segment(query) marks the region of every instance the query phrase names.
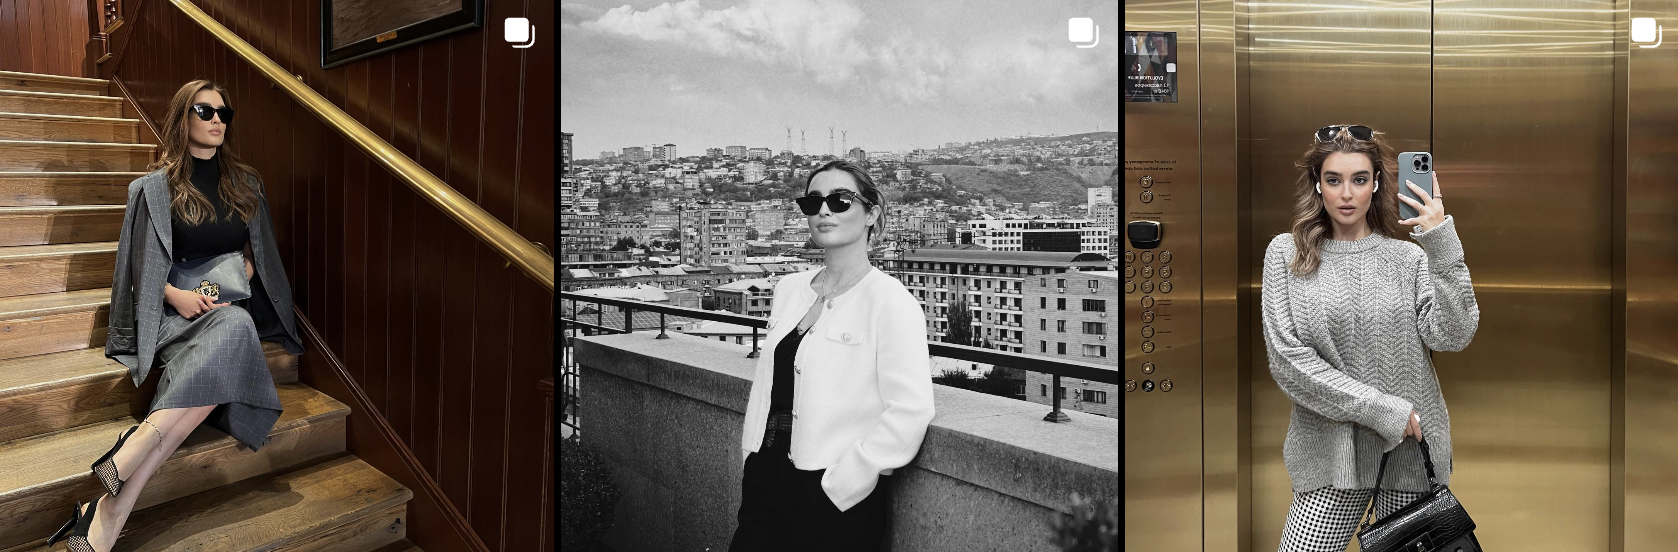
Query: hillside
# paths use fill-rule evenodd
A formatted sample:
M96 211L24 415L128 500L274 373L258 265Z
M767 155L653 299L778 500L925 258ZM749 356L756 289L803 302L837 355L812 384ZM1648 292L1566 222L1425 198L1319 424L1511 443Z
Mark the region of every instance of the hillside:
M943 173L951 183L966 191L1001 201L1029 203L1043 201L1056 201L1068 204L1077 204L1087 201L1087 189L1105 183L1114 168L1093 166L1079 167L1053 167L1023 175L1014 168L982 167L959 165L921 165L920 169L930 173L934 172Z
M1087 137L1092 141L1103 140L1117 140L1119 134L1115 131L1096 132L1071 135L1006 139L994 141L974 142L970 144L994 147L1020 145L1036 143L1045 144L1050 142L1068 140L1075 142Z

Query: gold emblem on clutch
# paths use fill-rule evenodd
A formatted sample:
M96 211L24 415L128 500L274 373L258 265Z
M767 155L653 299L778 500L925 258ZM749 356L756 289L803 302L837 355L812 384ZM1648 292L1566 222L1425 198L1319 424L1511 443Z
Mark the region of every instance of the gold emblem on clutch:
M214 284L207 280L202 280L200 286L191 290L195 292L212 298L213 299L219 299L219 284Z

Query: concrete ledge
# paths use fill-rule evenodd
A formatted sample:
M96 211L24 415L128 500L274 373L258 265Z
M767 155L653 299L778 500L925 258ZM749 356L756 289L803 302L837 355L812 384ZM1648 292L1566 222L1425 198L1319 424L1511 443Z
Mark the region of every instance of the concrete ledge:
M576 338L574 354L580 369L579 420L585 440L598 447L615 469L623 499L608 544L619 550L727 550L740 500L740 438L755 360L745 357L752 347L676 334L663 341L645 332ZM1041 405L935 385L937 415L915 460L892 475L894 513L890 541L894 550L1052 550L1047 523L1052 511L1065 512L1070 492L1114 498L1118 497L1118 420L1069 410L1072 422L1059 424L1042 421L1049 409Z

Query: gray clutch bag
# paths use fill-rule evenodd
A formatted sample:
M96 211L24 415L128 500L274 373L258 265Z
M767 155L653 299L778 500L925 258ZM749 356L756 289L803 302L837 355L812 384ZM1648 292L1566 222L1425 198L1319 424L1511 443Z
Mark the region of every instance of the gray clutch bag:
M251 282L246 278L242 251L235 251L230 253L175 263L171 269L168 279L169 284L178 289L190 291L211 297L215 302L224 303L246 299L252 296Z

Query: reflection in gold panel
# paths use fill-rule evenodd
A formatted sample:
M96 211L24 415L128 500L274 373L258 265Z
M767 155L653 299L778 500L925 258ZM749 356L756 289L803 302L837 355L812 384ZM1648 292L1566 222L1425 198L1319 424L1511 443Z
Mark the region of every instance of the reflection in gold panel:
M1640 48L1625 37L1632 17L1651 17L1678 30L1678 1L1527 0L1306 1L1292 2L1199 2L1126 2L1127 29L1179 31L1182 105L1126 105L1127 219L1134 218L1132 159L1178 159L1178 199L1198 202L1200 210L1169 215L1168 235L1196 237L1199 304L1178 296L1186 310L1198 309L1200 355L1176 350L1179 359L1199 361L1199 397L1126 394L1126 550L1275 550L1292 496L1281 453L1292 404L1270 378L1257 308L1263 248L1272 236L1288 231L1295 161L1310 144L1312 130L1330 123L1363 123L1383 131L1398 151L1432 151L1473 275L1481 316L1478 333L1466 351L1432 355L1449 408L1455 448L1451 486L1477 521L1480 541L1493 550L1618 552L1673 549L1678 537L1678 303L1678 38L1660 48ZM1127 331L1127 379L1141 360ZM1127 293L1126 317L1138 311Z
M1678 130L1678 40L1652 48L1629 46L1623 41L1626 19L1648 16L1678 32L1678 0L1638 0L1622 18L1619 47L1629 52L1624 120L1628 122L1623 145L1625 174L1623 207L1616 218L1624 225L1624 330L1623 511L1624 551L1672 549L1678 536L1678 406Z
M1499 549L1569 552L1606 551L1609 545L1612 345L1610 288L1613 270L1613 58L1614 2L1610 0L1471 0L1437 3L1434 21L1433 133L1438 174L1476 282L1556 282L1559 292L1539 295L1476 286L1482 316L1475 342L1461 353L1435 353L1435 362L1450 414L1456 465L1451 487L1474 516L1482 544Z
M1125 331L1124 378L1135 381L1140 388L1124 393L1125 550L1200 551L1203 542L1201 341L1200 283L1201 179L1198 118L1201 71L1195 2L1128 2L1125 20L1126 30L1177 32L1178 103L1125 103L1125 117L1124 220L1153 220L1163 224L1161 245L1152 251L1123 247L1137 258L1124 264L1137 270L1136 289L1123 294L1126 328L1141 329L1144 311L1151 313L1152 350L1144 349L1141 331ZM1140 276L1146 267L1158 268L1167 264L1172 268L1170 293L1154 287L1164 278ZM1150 176L1150 202L1139 202L1141 176ZM1143 362L1152 362L1153 373L1143 373ZM1150 392L1140 386L1146 381L1156 385ZM1169 264L1157 255L1170 250Z
M1263 252L1271 237L1288 231L1297 170L1292 165L1311 145L1313 131L1328 124L1351 123L1368 125L1387 134L1388 142L1401 151L1428 150L1430 126L1429 1L1330 0L1298 2L1246 4L1248 26L1242 31L1250 62L1251 225L1251 304L1260 305ZM1245 329L1251 338L1251 551L1275 551L1293 495L1281 452L1292 404L1270 376L1258 309L1253 308Z

